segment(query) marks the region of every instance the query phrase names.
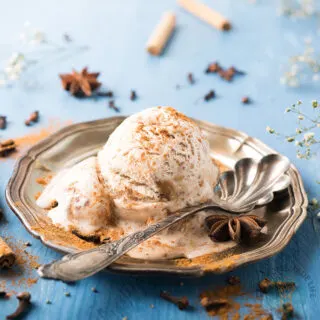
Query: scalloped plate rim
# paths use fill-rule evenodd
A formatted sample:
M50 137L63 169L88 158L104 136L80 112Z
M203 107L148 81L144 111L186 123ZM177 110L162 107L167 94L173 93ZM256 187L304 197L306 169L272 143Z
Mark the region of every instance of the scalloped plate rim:
M262 260L270 257L278 253L284 249L307 216L307 208L308 202L306 193L304 189L301 177L295 166L291 165L289 172L297 181L296 185L301 198L301 202L300 206L296 206L296 201L291 208L294 212L284 220L277 230L277 234L285 232L281 239L273 239L263 251L258 248L249 252L241 254L242 258L235 261L233 265L224 269L207 270L198 266L186 268L162 268L159 266L148 266L141 264L127 265L115 263L106 269L109 271L119 273L144 274L174 274L184 276L194 276L198 277L208 273L218 274L230 271L238 267ZM127 116L115 116L86 122L82 122L66 126L47 137L31 147L16 161L13 172L7 185L5 194L8 205L19 219L30 234L41 241L45 245L57 251L66 253L73 252L64 247L44 239L44 237L33 229L26 219L24 214L11 196L11 191L19 174L24 173L23 178L17 186L21 187L30 164L36 160L32 157L38 155L69 135L79 131L84 131L92 126L98 126L102 124L117 122L121 123ZM277 152L258 139L252 137L241 131L216 125L209 122L194 119L201 127L211 132L215 132L230 137L239 141L242 145L246 144L260 154L277 153ZM295 219L288 225L287 220L294 217ZM22 168L23 161L28 161L26 167ZM286 226L288 230L284 230Z

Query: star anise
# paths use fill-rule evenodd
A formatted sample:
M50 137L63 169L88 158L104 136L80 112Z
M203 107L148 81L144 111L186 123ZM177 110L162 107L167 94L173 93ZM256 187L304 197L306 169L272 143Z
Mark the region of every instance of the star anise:
M249 243L253 241L258 239L261 233L261 229L265 226L266 222L267 221L255 215L248 215L244 214L237 216L232 216L219 214L217 215L213 215L206 218L206 224L209 230L209 236L213 242L219 242L231 240L238 242Z
M93 91L99 88L101 84L97 79L100 73L89 73L87 67L83 68L81 72L78 72L74 70L69 74L60 74L59 77L60 77L63 89L70 92L73 95L77 97L91 96Z

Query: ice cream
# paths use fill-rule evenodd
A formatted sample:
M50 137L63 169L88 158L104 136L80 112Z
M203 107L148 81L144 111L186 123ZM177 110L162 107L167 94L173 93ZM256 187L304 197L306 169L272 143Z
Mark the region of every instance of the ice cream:
M172 108L163 108L159 107L145 110L126 119L112 134L104 147L98 154L98 161L102 176L115 205L116 214L126 219L139 220L144 220L152 216L165 216L168 211L173 212L184 207L207 201L212 197L213 187L218 177L218 169L213 165L210 155L209 145L198 126L188 118Z
M143 111L128 118L111 134L107 142L96 157L92 157L58 173L45 189L37 202L40 207L49 208L49 216L53 222L67 229L74 228L84 234L95 232L105 232L114 241L122 236L144 228L148 225L184 207L205 202L211 199L218 176L218 169L212 161L208 142L197 124L171 107L154 107ZM168 258L183 256L189 257L220 250L230 244L213 244L208 237L204 225L204 219L207 214L203 212L155 236L128 253L132 257L149 259ZM51 201L57 201L58 205L50 209Z
M62 171L55 176L44 190L37 201L38 205L43 208L49 209L48 215L54 223L59 225L67 229L72 228L77 229L80 233L89 234L98 230L106 226L111 220L111 203L110 198L103 185L99 180L97 166L97 161L96 157L91 157L69 168Z

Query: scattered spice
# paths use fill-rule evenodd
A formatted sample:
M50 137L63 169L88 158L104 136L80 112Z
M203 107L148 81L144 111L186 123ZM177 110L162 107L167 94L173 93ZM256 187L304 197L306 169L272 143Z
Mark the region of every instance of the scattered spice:
M28 241L23 244L27 247L28 247L32 246L31 242Z
M240 308L240 304L234 301L233 297L243 296L240 285L227 285L227 286L216 288L213 290L209 290L203 291L200 295L200 302L210 316L220 316L221 318L225 316L234 316L238 315L238 312Z
M233 269L237 261L241 257L238 255L233 253L233 248L220 254L209 254L190 259L180 258L175 260L175 264L182 267L199 267L203 270L212 271L221 271L221 270L225 271Z
M21 291L21 288L28 288L34 285L39 279L34 275L34 270L39 268L38 257L33 255L25 249L26 247L23 241L18 240L14 240L12 236L8 237L8 236L3 238L10 247L15 254L16 258L14 265L9 269L5 269L1 270L1 275L7 278L7 280L0 280L0 290L8 292L7 286L10 284L11 287L18 287ZM11 291L15 294L17 292Z
M286 320L292 318L294 314L294 308L291 303L286 303L282 305L282 309L281 307L280 310L282 313L281 320Z
M156 307L152 304L150 304L150 308L154 309L152 308Z
M251 294L248 294L242 291L240 283L233 285L228 285L210 290L203 291L200 295L200 302L210 316L216 316L220 319L227 319L238 320L242 319L249 320L258 319L271 320L270 316L270 312L264 309L260 303L248 304L250 303L239 303L236 299L240 297L245 297L245 299L242 298L241 300L247 300L247 298L252 298ZM242 317L240 314L240 309L244 309L249 307L249 312Z
M249 97L245 96L244 96L241 101L243 104L250 104L251 103L251 99Z
M227 283L231 285L236 285L240 284L240 278L237 276L229 276L227 279Z
M53 174L48 174L50 175L47 175L36 178L36 183L40 185L45 186L50 182L53 176L51 175Z
M56 200L52 200L50 204L50 208L48 209L52 209L58 206L58 201Z
M59 77L60 77L63 89L70 92L70 94L76 97L80 98L84 97L88 97L92 95L92 92L99 88L101 84L97 79L101 73L89 73L87 67L84 67L80 73L74 70L69 74L60 74Z
M168 292L164 291L161 291L160 293L160 297L165 300L170 302L176 305L180 310L184 310L188 308L189 304L189 301L187 297L180 297L182 298L171 296Z
M275 281L271 281L270 279L266 278L262 280L261 280L258 285L261 292L266 293L268 293L272 288L285 289L294 289L296 285L295 284L294 282Z
M12 249L9 246L1 237L0 239L0 269L5 268L11 268L15 262L16 258L16 256Z
M20 293L16 296L19 302L18 306L15 312L11 314L6 317L7 320L12 319L17 319L20 315L26 311L30 304L31 298L31 294L28 292L23 292L21 293Z
M70 292L65 292L64 294L66 297L70 297L71 296Z
M218 62L214 62L214 63L209 64L205 71L206 74L215 73L219 74L220 77L225 80L229 82L233 80L233 78L237 75L242 75L246 74L244 72L237 69L233 66L229 67L228 69L224 69Z
M208 312L212 311L217 310L223 307L226 307L228 304L229 303L227 299L217 298L210 297L204 296L206 297L201 298L200 302L201 304Z
M54 241L60 245L62 246L69 245L70 245L80 250L87 250L95 247L95 244L91 242L88 242L80 238L72 233L65 230L56 226L51 223L41 223L41 225L36 227L33 227L33 230L40 234L41 234L42 237L48 241Z
M35 123L39 121L39 111L35 111L33 112L32 112L27 120L25 120L25 124L26 126L30 126L33 123Z
M192 73L188 73L187 77L188 81L190 84L194 84L195 82L195 80Z
M206 218L206 224L209 231L209 236L213 242L221 242L231 240L235 241L238 243L250 243L255 240L258 240L262 229L267 221L255 215L249 215L243 214L235 217L234 216L222 215L212 215Z
M92 234L86 235L82 234L79 230L75 229L74 229L70 232L75 235L81 239L86 240L84 241L92 242L96 244L97 244L101 243L100 239L100 235L96 234Z
M113 91L108 91L102 92L104 91L98 91L96 94L96 96L103 97L112 97L114 96Z
M204 100L207 101L208 101L214 98L215 96L215 92L214 90L210 90L204 97Z
M0 157L6 157L12 153L12 152L16 150L16 144L14 140L10 139L9 139L0 143Z
M0 129L4 130L5 128L6 130L7 124L7 120L6 116L0 116Z
M70 43L68 42L72 42L72 39L70 35L66 33L64 35L63 33L63 38L66 42Z
M51 304L52 303L51 300L47 299L46 302L46 304Z
M135 90L131 90L130 99L131 101L135 101L137 99L137 95Z
M209 64L206 70L205 69L205 73L218 73L221 69L222 71L222 67L219 64L218 62L214 62L214 63Z
M63 127L72 123L71 121L61 121L57 119L49 119L49 125L43 129L30 130L31 132L23 136L8 140L14 141L14 145L10 145L9 151L4 150L4 156L1 151L3 149L0 142L0 158L5 157L10 159L19 157L20 154L28 148L33 145L40 141L59 129ZM16 150L18 152L12 152ZM3 160L5 159L0 159Z
M97 287L92 287L91 290L92 292L97 293L99 291L95 288Z
M110 100L108 104L110 109L112 109L116 111L116 112L120 112L120 110L115 104L114 100Z

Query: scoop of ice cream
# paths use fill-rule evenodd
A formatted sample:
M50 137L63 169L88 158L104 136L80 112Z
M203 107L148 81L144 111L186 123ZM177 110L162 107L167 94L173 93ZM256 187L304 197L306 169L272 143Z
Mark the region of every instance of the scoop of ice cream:
M97 157L91 157L69 168L62 171L55 176L47 186L37 200L37 204L43 208L50 209L48 215L54 223L60 225L65 228L76 228L81 234L89 234L98 230L103 227L106 227L111 218L111 204L109 196L105 192L104 186L100 183L97 168ZM56 206L51 208L54 201Z
M112 133L103 149L98 153L98 161L102 176L106 184L109 193L114 202L116 215L129 220L141 221L154 216L160 217L170 211L175 211L189 205L194 205L212 198L214 186L217 180L218 169L212 162L208 143L197 124L171 107L154 107L133 115L128 118Z

